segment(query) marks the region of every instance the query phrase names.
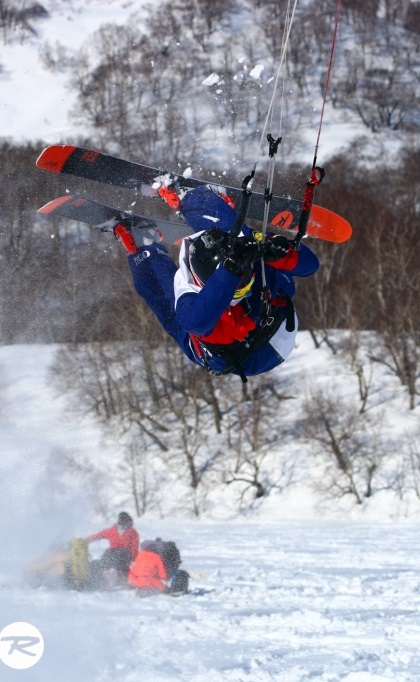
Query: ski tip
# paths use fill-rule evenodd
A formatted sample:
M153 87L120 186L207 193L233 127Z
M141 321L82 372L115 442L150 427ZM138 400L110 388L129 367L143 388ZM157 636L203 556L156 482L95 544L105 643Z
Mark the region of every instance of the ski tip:
M352 235L352 229L351 225L345 218L322 207L314 205L311 210L308 226L308 232L312 236L317 237L335 243L343 243L349 240Z
M75 197L72 195L65 195L67 196L62 196L55 199L49 202L37 210L37 213L46 215L51 213L55 211L59 206L66 203Z
M61 172L67 160L77 147L69 145L54 145L46 148L42 151L36 162L36 166L39 168L54 172Z
M348 241L352 235L352 228L349 222L340 216L325 208L313 204L307 226L306 235L326 241L334 243L342 243ZM298 229L298 224L294 224L294 215L289 211L285 210L273 217L270 224L282 229L291 231L295 233Z

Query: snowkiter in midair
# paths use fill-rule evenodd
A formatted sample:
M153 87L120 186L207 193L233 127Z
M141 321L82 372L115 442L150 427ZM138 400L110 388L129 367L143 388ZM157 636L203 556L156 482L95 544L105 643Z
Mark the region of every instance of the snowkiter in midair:
M297 318L291 301L295 293L294 276L305 277L314 274L320 265L318 259L308 247L302 245L295 251L292 242L280 235L271 235L262 243L245 224L235 241L229 234L237 215L226 196L212 186L201 186L186 192L181 198L172 187L166 187L164 183L157 192L196 233L182 241L178 268L163 245L149 238L151 234L139 228L118 225L113 232L126 248L135 289L151 308L166 331L179 345L188 358L214 374L236 373L246 382L246 377L269 371L283 362L293 350L297 331ZM265 265L266 288L263 287L261 258Z

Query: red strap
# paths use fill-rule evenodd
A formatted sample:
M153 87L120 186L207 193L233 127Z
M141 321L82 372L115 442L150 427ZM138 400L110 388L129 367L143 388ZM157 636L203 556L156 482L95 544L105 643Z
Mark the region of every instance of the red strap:
M201 346L197 338L197 337L192 334L189 334L193 347L196 353L198 358L203 358L203 351Z

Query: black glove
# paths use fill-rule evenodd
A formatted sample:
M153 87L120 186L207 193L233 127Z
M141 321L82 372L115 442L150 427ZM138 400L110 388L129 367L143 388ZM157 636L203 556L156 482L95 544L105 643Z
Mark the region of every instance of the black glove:
M264 261L268 263L276 261L281 259L285 257L289 252L290 244L286 237L279 235L274 235L266 240L263 246L263 257Z
M227 258L224 261L224 267L231 273L237 275L243 275L245 270L252 265L254 261L261 257L261 244L251 237L242 236L237 238L234 243L233 247Z

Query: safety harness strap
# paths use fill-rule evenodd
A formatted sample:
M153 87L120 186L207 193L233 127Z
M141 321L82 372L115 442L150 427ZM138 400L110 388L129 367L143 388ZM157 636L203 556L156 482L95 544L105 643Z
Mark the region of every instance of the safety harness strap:
M214 344L202 341L190 333L191 342L196 355L210 374L220 376L237 372L245 384L247 379L242 366L251 355L267 344L281 326L282 322L286 319L286 330L291 333L295 329L295 315L292 300L284 295L284 306L272 306L270 310L270 316L261 319L257 327L248 334L245 339L228 344ZM208 355L214 355L225 360L226 366L223 371L214 371L209 364Z

